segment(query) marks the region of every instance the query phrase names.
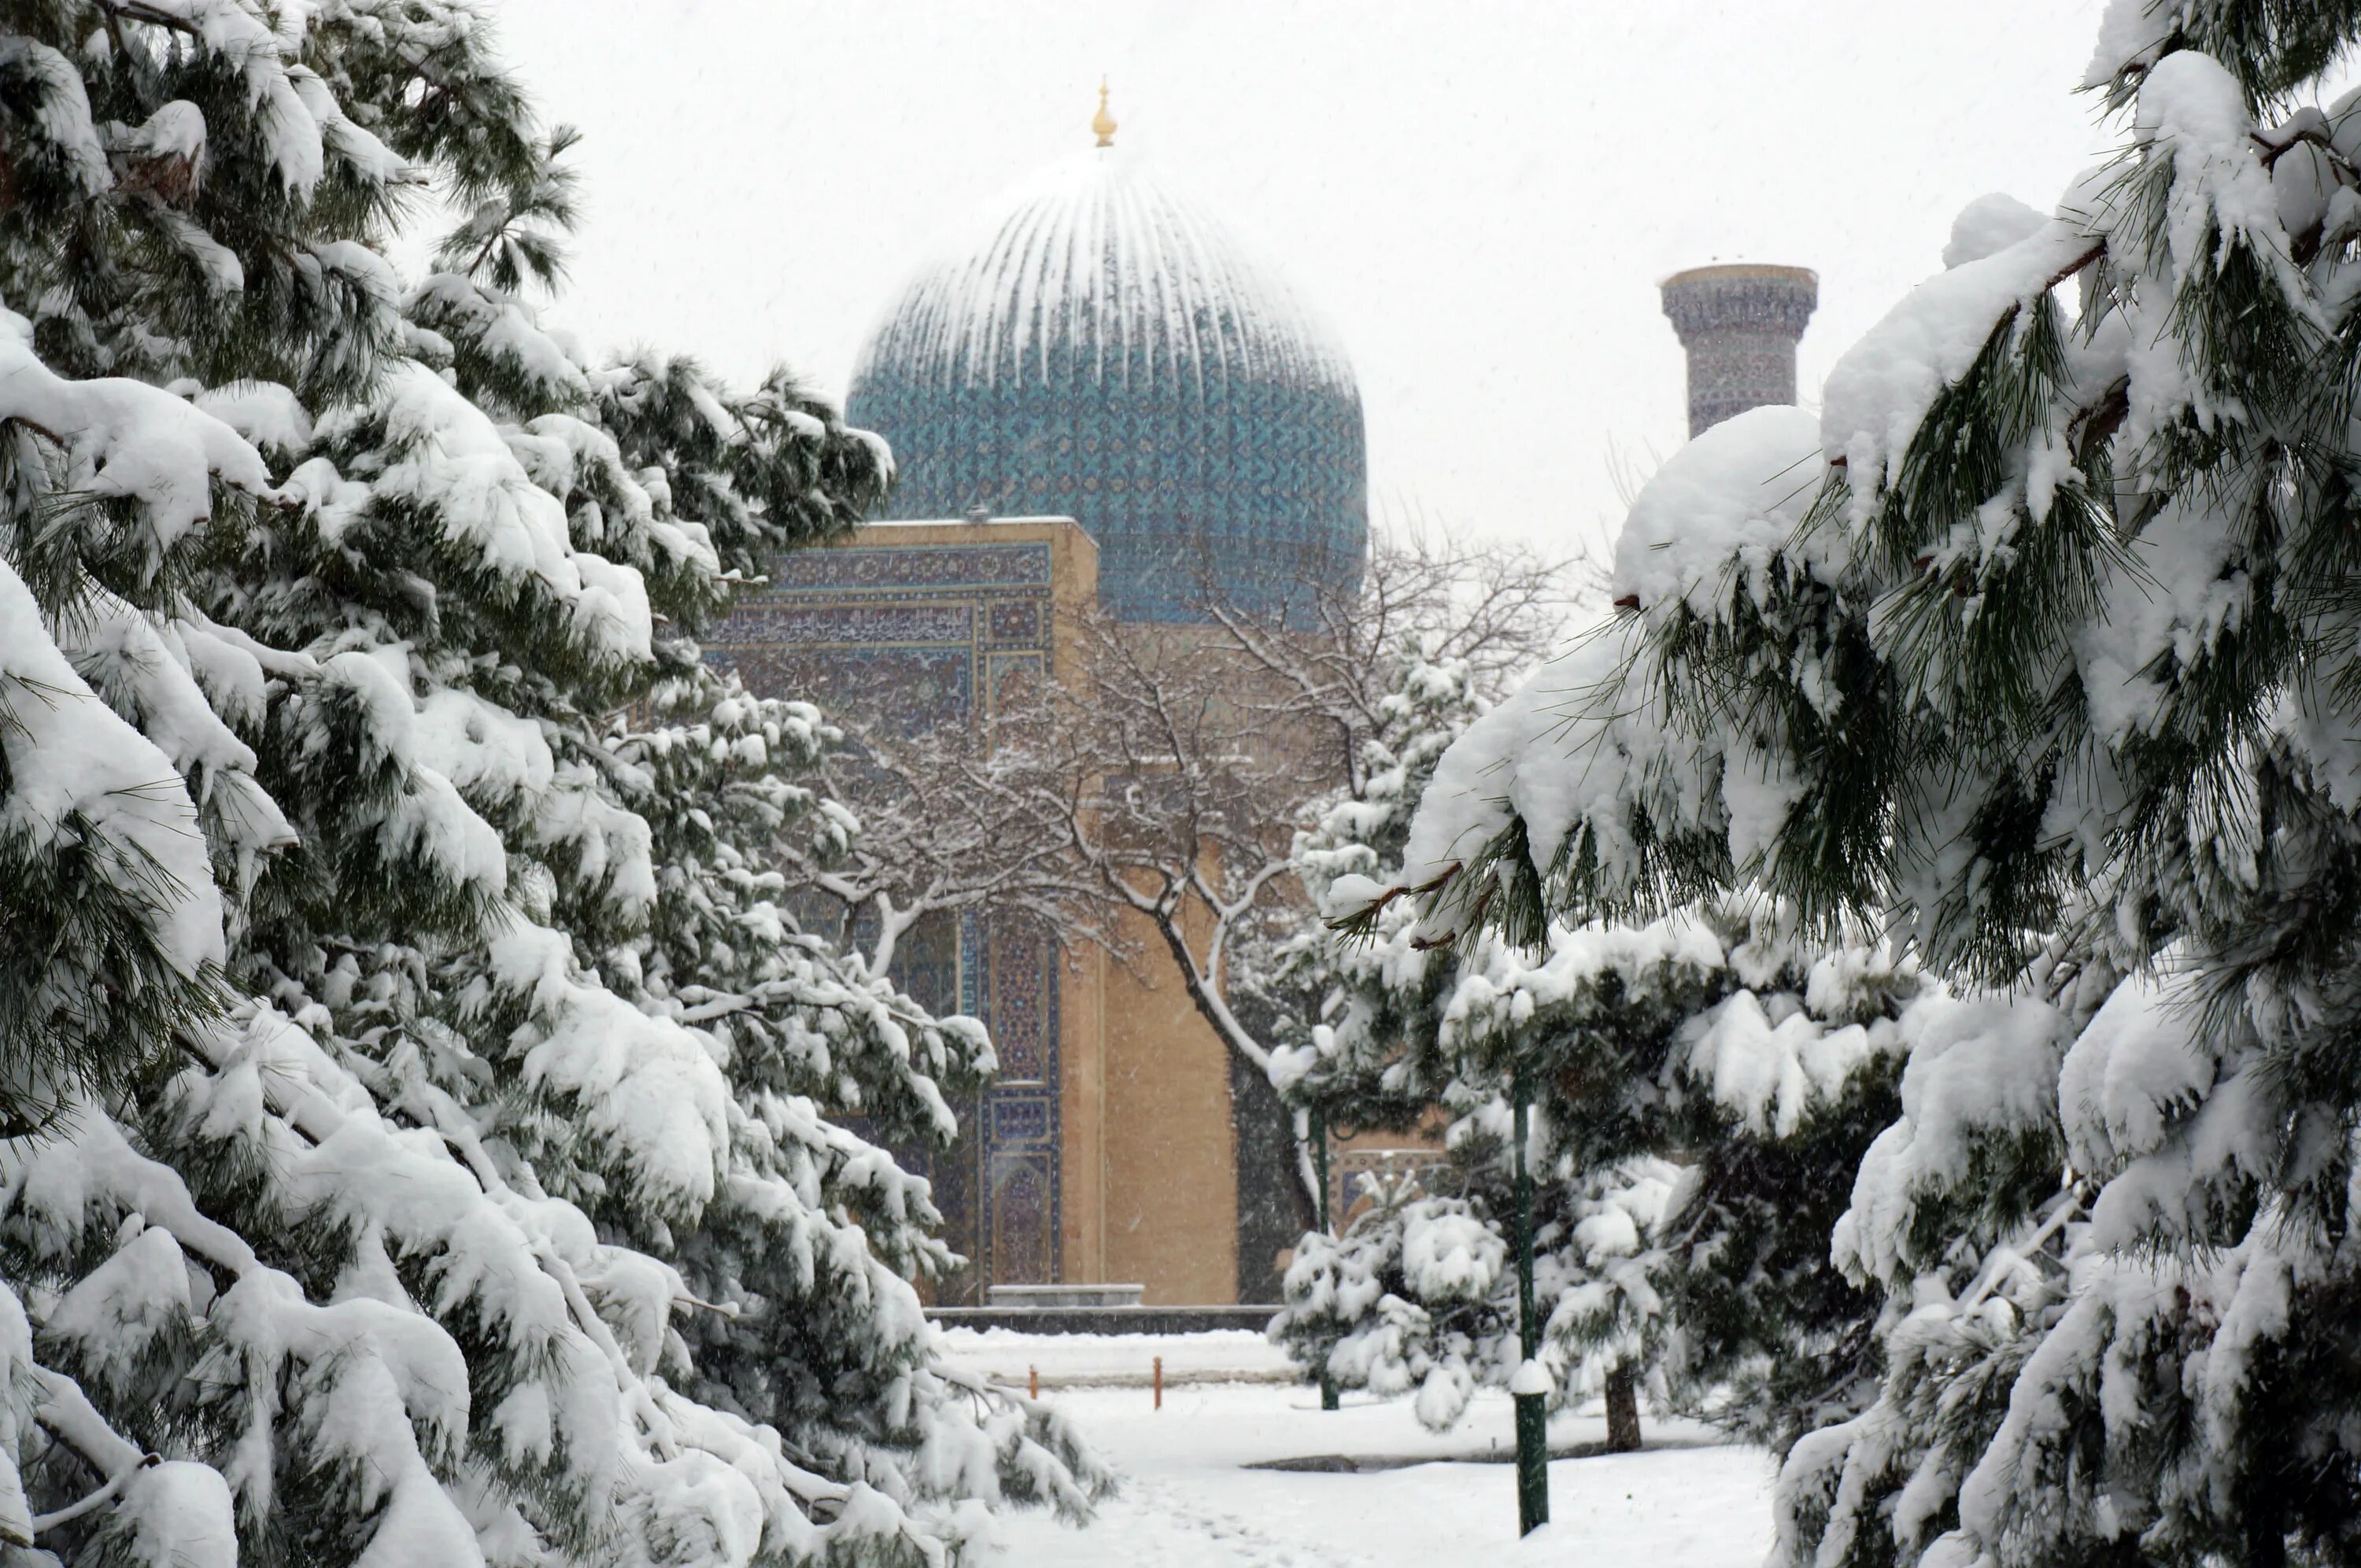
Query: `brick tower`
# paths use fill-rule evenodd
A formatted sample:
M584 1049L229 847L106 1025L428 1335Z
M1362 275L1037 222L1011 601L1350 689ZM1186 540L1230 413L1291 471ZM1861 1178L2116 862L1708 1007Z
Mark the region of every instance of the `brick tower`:
M1692 437L1735 414L1757 406L1796 402L1796 345L1817 304L1817 274L1806 268L1734 263L1691 269L1662 282L1663 307L1686 352L1689 431Z

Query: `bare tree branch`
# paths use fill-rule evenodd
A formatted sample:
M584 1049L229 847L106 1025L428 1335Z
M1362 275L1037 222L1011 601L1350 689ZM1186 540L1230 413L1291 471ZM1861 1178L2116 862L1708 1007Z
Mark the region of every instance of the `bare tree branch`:
M914 734L857 710L840 716L854 741L830 766L831 788L861 818L847 852L800 858L789 878L839 903L873 972L886 971L910 928L946 910L1029 921L1067 947L1093 943L1129 964L1137 955L1125 932L1170 958L1189 1005L1237 1060L1268 1076L1284 1020L1320 1000L1282 994L1272 954L1318 921L1297 875L1298 840L1342 800L1363 799L1381 762L1395 675L1404 646L1466 666L1480 695L1501 695L1555 649L1596 574L1520 548L1416 535L1378 544L1353 583L1313 582L1254 609L1205 594L1197 624L1144 627L1086 609L1063 628L1071 660L1055 683L1007 697L983 722ZM1310 1157L1298 1139L1296 1168L1306 1203L1315 1193Z
M1024 755L1040 784L1062 792L1041 810L1064 823L1066 849L1110 902L1147 920L1178 970L1191 1007L1238 1058L1268 1075L1277 1042L1267 1034L1275 1013L1316 1005L1316 1000L1272 995L1265 956L1315 918L1296 874L1297 840L1340 799L1359 798L1369 785L1401 648L1466 664L1481 687L1502 692L1556 647L1583 585L1565 568L1515 547L1415 541L1380 545L1353 585L1310 585L1273 613L1208 598L1200 626L1140 627L1086 613L1071 628L1082 667L1002 739L1008 755ZM1310 1193L1309 1157L1299 1160Z

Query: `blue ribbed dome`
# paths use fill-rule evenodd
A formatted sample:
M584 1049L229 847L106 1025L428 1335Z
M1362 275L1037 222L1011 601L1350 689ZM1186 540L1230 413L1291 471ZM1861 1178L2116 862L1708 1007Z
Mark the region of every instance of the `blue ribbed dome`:
M980 507L998 515L1073 515L1099 543L1101 598L1126 620L1198 620L1208 583L1227 602L1267 612L1307 601L1314 586L1356 578L1367 545L1365 440L1358 393L1345 356L1285 284L1198 204L1171 192L1126 153L1104 150L1053 166L1005 198L979 227L915 277L870 340L852 376L847 418L891 442L900 475L886 517L956 517Z

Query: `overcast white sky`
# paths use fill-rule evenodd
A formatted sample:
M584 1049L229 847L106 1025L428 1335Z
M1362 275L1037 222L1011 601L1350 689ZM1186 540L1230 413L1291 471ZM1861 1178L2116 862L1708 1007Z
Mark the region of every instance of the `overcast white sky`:
M784 359L840 399L861 339L939 231L1042 163L1085 146L1100 74L1111 76L1120 136L1259 241L1333 323L1356 362L1367 411L1374 508L1563 545L1620 516L1611 457L1667 452L1686 435L1681 357L1654 287L1668 272L1721 258L1805 264L1819 270L1822 302L1802 352L1807 401L1837 354L1938 260L1952 215L1974 195L2004 189L2041 207L2116 139L2074 87L2094 38L2100 0L500 0L501 38L551 117L581 126L588 212L557 320L597 347L639 342L695 352L736 379Z

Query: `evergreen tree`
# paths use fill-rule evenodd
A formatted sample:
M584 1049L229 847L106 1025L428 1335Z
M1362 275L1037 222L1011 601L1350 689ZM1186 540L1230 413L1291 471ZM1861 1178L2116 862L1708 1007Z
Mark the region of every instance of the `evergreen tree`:
M1433 1104L1444 1080L1427 1059L1392 1061L1389 1049L1415 1034L1400 1014L1431 1008L1441 970L1406 940L1415 913L1409 900L1376 911L1376 942L1339 944L1328 930L1322 912L1367 904L1383 888L1382 877L1400 865L1415 812L1444 752L1487 708L1468 662L1444 654L1437 637L1415 630L1403 636L1386 658L1386 681L1368 707L1371 720L1356 745L1350 779L1312 806L1313 826L1295 836L1290 863L1314 919L1290 923L1268 956L1246 970L1248 982L1264 1001L1280 1042L1270 1077L1300 1107L1317 1107L1341 1124L1400 1127L1415 1126Z
M12 8L0 36L0 291L35 313L10 319L0 702L0 923L10 934L0 1042L0 1332L7 1360L0 1538L105 1562L943 1562L1000 1497L1081 1508L1101 1475L1048 1418L935 1368L908 1275L943 1263L924 1188L829 1116L856 1110L898 1135L950 1137L942 1092L990 1066L973 1025L935 1019L793 927L762 867L780 834L842 838L851 822L792 781L829 737L808 707L753 701L706 669L691 639L752 561L843 525L884 481L884 452L778 380L738 400L684 366L592 373L536 326L513 289L554 278L568 181L467 6L355 0L305 16L219 0L132 7L65 2ZM442 254L460 265L404 294L374 250L409 189L438 176L473 214Z
M1510 1084L1521 1065L1532 1092L1536 1298L1553 1403L1604 1391L1612 1448L1639 1446L1638 1388L1784 1450L1817 1418L1858 1411L1875 1387L1878 1302L1829 1266L1828 1243L1851 1169L1895 1110L1894 1083L1921 986L1874 945L1822 948L1774 908L1731 899L1639 927L1554 926L1539 955L1474 938L1463 952L1415 949L1409 922L1366 957L1337 1025L1301 1058L1290 1092L1299 1102L1372 1115L1432 1096L1447 1119L1448 1164L1423 1178L1424 1192L1389 1191L1343 1237L1306 1236L1287 1278L1288 1310L1276 1327L1298 1357L1345 1386L1394 1394L1417 1387L1420 1419L1448 1426L1477 1386L1506 1388L1520 1365Z
M1442 766L1408 852L1409 882L1441 881L1429 934L1485 923L1530 941L1551 913L1639 910L1752 877L1825 922L1852 911L1889 919L1935 967L2013 984L2010 996L1954 1001L1915 1033L1896 1122L1872 1146L1833 1241L1840 1264L1887 1298L1886 1377L1875 1405L1797 1443L1782 1475L1779 1561L1831 1564L2343 1562L2361 1537L2361 1480L2346 1433L2361 1372L2344 1325L2357 1283L2353 1229L2356 820L2352 612L2361 124L2354 95L2320 104L2322 76L2361 36L2361 6L2254 0L2114 0L2087 78L2128 133L2123 155L2073 184L2050 216L1992 197L1964 213L1939 276L1920 286L1838 363L1818 415L1762 409L1712 430L1675 455L1631 509L1616 566L1624 620L1479 723Z
M1017 1403L939 1368L909 1280L955 1268L925 1180L903 1173L882 1146L949 1148L960 1131L950 1102L972 1099L992 1065L991 1047L973 1019L936 1019L869 967L795 923L785 866L827 864L858 844L861 824L820 790L822 754L842 742L808 704L756 698L705 662L689 638L706 619L688 601L671 608L662 653L680 674L660 689L649 726L614 730L615 787L652 827L660 890L651 927L598 962L610 986L715 1035L729 1056L741 1119L734 1145L747 1158L678 1255L691 1286L734 1311L697 1315L683 1328L696 1353L701 1397L776 1426L839 1474L862 1477L907 1506L945 1504L979 1494L1082 1513L1104 1474L1046 1408ZM729 580L751 578L785 549L842 531L881 497L891 462L876 437L851 430L782 370L741 398L686 361L639 358L596 375L597 416L675 505L690 504ZM820 1113L860 1115L867 1142ZM819 1205L785 1201L782 1191L820 1193Z

